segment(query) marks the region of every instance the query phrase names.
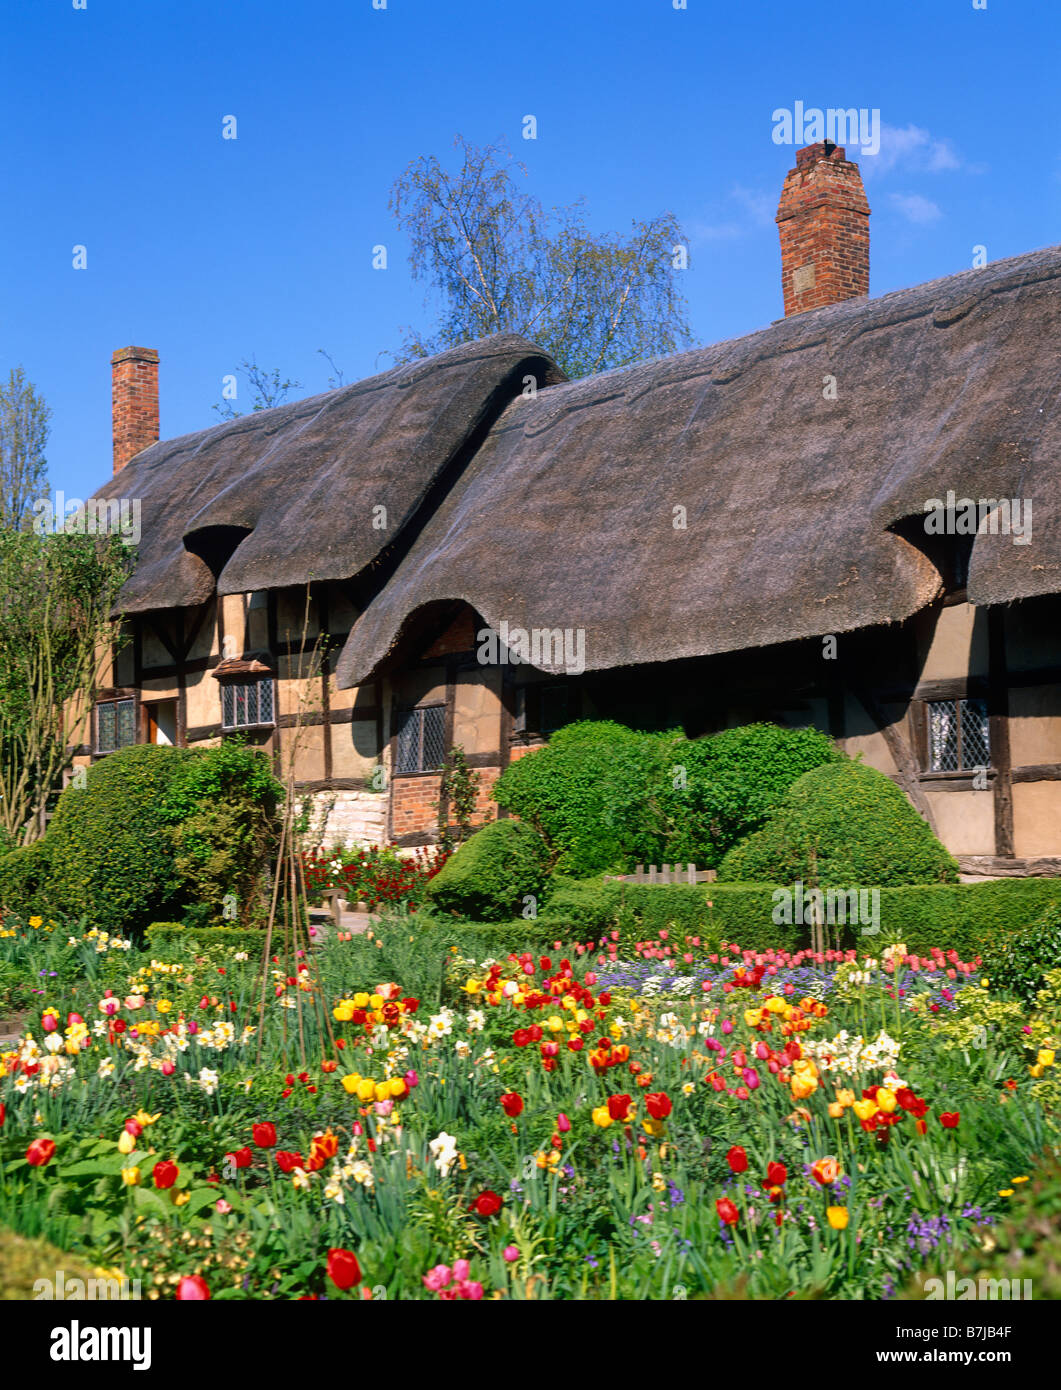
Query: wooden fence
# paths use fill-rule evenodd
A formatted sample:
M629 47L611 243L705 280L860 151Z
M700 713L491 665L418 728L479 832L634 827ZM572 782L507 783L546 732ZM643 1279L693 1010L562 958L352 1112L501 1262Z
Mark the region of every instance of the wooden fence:
M663 885L680 884L695 885L699 883L712 882L717 879L717 871L713 869L698 870L693 862L683 865L666 863L660 866L638 864L634 874L606 876L606 881L612 881L643 885Z

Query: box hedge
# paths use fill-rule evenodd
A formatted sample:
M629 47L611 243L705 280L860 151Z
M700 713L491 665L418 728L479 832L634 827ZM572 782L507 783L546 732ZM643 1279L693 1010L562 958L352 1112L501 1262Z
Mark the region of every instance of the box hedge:
M539 898L546 878L548 852L540 834L525 822L506 818L489 823L469 838L447 861L439 872L428 882L426 897L437 909L484 921L503 921L519 913L527 897Z
M252 960L260 957L263 952L266 932L261 929L234 927L187 927L180 923L169 921L160 921L149 924L145 933L147 949L154 951L178 945L184 950L197 945L204 948L210 945L219 944L230 947L235 951L246 951ZM279 949L283 939L283 932L274 933L274 941Z
M763 827L732 848L720 864L720 881L768 881L793 884L799 881L838 887L869 884L890 888L908 884L957 883L958 865L909 802L900 788L880 771L848 759L817 767L797 778Z
M662 928L679 935L699 935L714 946L721 941L736 941L743 949L798 948L810 945L810 926L774 923L777 886L769 884L637 885L595 879L563 884L550 898L538 922L549 936L586 941L618 928L623 945L658 936ZM839 927L841 945L868 951L900 939L912 953L927 954L932 946L956 950L964 960L985 953L988 943L1005 943L1007 938L1039 920L1049 908L1061 903L1061 878L1011 878L975 884L911 885L880 889L880 932L864 935L859 927Z

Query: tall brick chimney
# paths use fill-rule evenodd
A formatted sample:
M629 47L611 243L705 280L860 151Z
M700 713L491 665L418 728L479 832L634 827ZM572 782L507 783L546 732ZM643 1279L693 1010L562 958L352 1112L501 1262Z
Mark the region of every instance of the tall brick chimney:
M159 439L158 353L151 349L129 346L112 353L112 401L113 473L117 474L133 456Z
M786 175L776 219L780 234L785 317L869 293L869 209L858 165L846 160L844 148L825 141L798 150L796 167Z

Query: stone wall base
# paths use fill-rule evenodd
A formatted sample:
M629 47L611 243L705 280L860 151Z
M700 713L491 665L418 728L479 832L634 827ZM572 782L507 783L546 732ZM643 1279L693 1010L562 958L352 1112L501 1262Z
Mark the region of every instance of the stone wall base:
M313 818L307 838L310 843L330 849L336 845L370 844L377 845L386 843L387 794L362 791L333 791L308 793L314 809Z

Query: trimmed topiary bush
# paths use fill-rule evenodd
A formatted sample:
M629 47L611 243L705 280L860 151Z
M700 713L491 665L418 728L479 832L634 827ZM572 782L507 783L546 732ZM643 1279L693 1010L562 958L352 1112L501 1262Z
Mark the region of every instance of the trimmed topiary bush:
M214 749L190 750L154 745L135 746L111 754L90 768L83 789L72 785L63 792L39 853L48 873L37 889L37 902L50 911L87 917L92 925L126 934L139 932L155 918L180 916L183 905L200 903L218 923L223 919L227 893L236 918L245 923L255 903L258 884L276 845L278 799L283 790L272 776L266 756L234 740Z
M488 922L504 920L519 912L527 895L539 897L547 874L548 851L539 833L524 822L506 818L489 823L473 835L449 859L427 885L427 898L437 909Z
M0 857L0 910L14 911L24 915L46 910L48 906L46 888L49 875L49 855L46 840L39 840L26 847L12 850Z
M827 764L807 772L794 783L764 827L751 835L726 854L718 873L721 881L750 881L847 887L856 885L875 886L958 882L957 864L893 782L877 770L851 760Z
M670 771L673 760L664 755L681 736L638 733L612 721L578 721L555 733L548 745L511 763L494 786L493 795L498 804L515 813L539 832L549 852L551 870L578 878L622 867L633 860L658 861L666 844L667 824L663 802L671 795Z
M120 750L93 764L82 788L72 784L62 792L45 838L49 867L47 894L52 909L78 916L86 915L92 925L128 935L175 906L180 884L163 808L173 786L194 753L168 746L144 745Z
M754 723L694 740L683 740L673 748L674 764L685 771L684 785L674 788L673 828L664 857L665 862L693 862L706 868L717 867L726 852L749 834L762 827L798 778L815 767L847 760L829 736L812 727L793 729L767 723Z

